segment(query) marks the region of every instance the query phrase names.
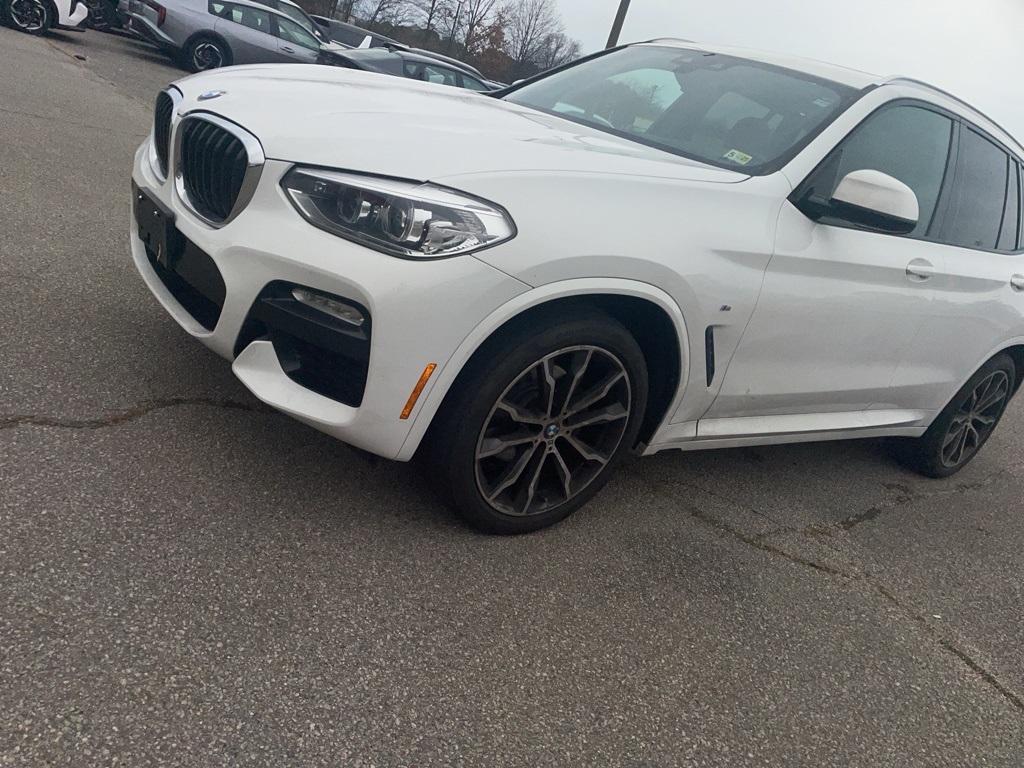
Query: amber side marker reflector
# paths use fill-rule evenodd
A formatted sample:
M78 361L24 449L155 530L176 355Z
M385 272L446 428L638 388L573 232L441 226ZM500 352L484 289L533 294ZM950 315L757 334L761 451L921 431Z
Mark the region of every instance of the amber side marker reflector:
M437 363L429 363L425 368L423 372L412 391L401 413L400 418L402 420L408 419L418 400L427 382L437 367Z

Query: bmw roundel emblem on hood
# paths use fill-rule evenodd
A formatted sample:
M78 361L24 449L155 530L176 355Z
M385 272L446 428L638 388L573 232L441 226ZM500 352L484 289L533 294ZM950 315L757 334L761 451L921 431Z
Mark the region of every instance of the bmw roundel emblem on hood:
M226 91L216 90L213 90L202 93L198 98L199 101L203 101L215 99L225 95Z

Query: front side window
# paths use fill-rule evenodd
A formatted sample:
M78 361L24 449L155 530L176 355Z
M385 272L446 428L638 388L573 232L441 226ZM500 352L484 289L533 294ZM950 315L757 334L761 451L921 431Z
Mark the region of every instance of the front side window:
M961 247L991 250L996 248L1005 211L1008 185L1009 157L1000 147L966 126L961 130L956 172L950 194L950 204L941 233L942 241Z
M884 107L870 116L834 149L809 180L805 195L821 205L827 203L844 177L857 170L875 170L891 176L908 185L917 196L919 207L918 223L910 236L926 237L934 218L948 163L954 122L950 118L925 108L911 105ZM821 219L821 223L838 223L827 215Z
M503 98L508 101L557 115L652 146L717 166L753 173L768 172L784 163L859 96L858 90L806 74L742 58L669 46L647 45L624 48L568 68L517 89Z
M292 21L279 17L277 20L277 29L278 37L288 42L307 48L315 50L319 50L319 43L311 34Z
M484 92L492 89L480 81L472 77L462 73L462 83L464 88L479 92Z

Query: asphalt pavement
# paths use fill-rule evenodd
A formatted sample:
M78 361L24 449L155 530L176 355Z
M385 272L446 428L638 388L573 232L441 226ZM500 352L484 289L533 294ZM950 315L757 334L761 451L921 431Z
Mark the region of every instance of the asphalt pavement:
M1017 401L982 456L953 480L930 481L902 470L876 441L660 455L632 462L587 509L554 529L522 538L492 538L470 532L440 505L414 467L373 460L262 406L232 377L228 365L188 337L150 297L126 250L131 156L148 131L154 93L181 74L163 55L127 38L90 32L35 39L0 28L0 695L0 766L221 766L1014 766L1024 765L1024 634L1021 623L1024 552L1024 400Z

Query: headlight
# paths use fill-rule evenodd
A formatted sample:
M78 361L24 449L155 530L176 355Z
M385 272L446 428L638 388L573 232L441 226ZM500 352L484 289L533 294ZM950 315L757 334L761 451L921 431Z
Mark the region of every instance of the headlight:
M311 223L319 228L389 254L406 258L438 258L468 253L508 240L516 234L514 224L506 212L494 204L448 189L428 184L310 168L294 168L282 179L282 185L297 210Z

